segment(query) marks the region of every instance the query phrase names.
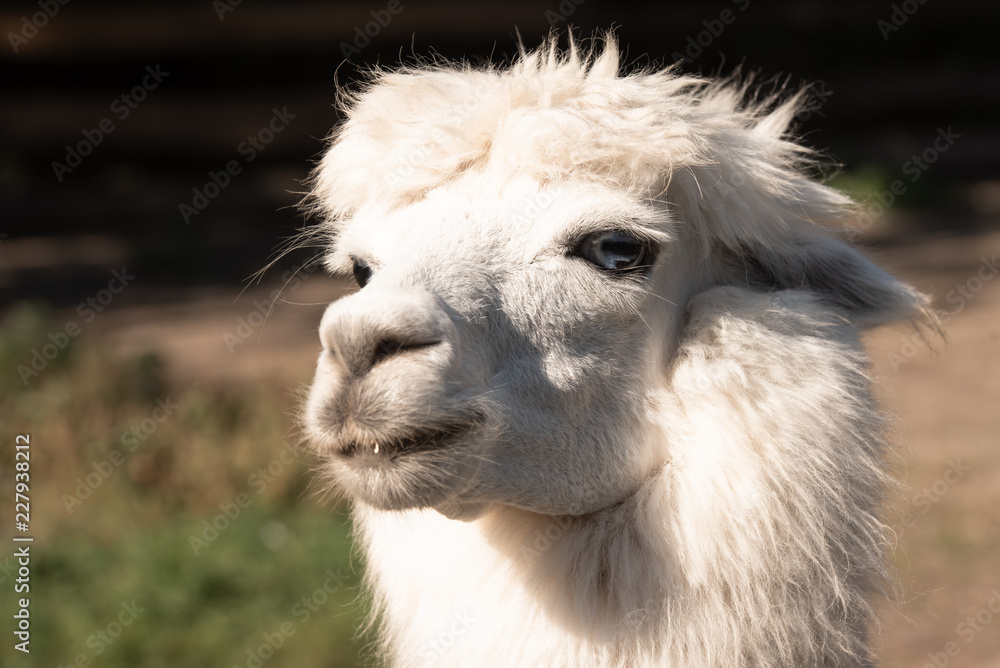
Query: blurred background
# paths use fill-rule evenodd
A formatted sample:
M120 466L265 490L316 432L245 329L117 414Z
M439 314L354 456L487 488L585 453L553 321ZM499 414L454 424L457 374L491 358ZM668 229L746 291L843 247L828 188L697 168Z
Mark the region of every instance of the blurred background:
M304 179L338 117L334 104L338 84L349 88L367 66L391 66L416 54L501 62L516 52L516 30L530 47L551 30L574 26L581 37L614 26L633 64L684 62L683 71L710 75L742 69L773 85L813 86L796 131L839 165L831 181L868 205L871 215L851 232L884 265L935 297L949 342L928 346L903 326L868 336L881 396L896 420L894 465L904 482L894 513L903 594L884 609L876 640L885 666L1000 666L1000 282L996 257L1000 249L1000 59L995 42L1000 4L951 0L819 3L728 0L624 4L594 0L492 3L426 0L268 3L250 0L119 3L38 1L5 3L0 12L0 411L4 444L0 451L2 638L0 664L7 666L364 666L368 637L358 632L365 605L345 507L310 485L309 456L295 449L294 413L318 353L317 325L324 305L352 288L310 266L318 249L302 249L283 257L258 280L249 280L304 223L296 209ZM14 651L10 629L15 608L14 435L31 435L31 655Z

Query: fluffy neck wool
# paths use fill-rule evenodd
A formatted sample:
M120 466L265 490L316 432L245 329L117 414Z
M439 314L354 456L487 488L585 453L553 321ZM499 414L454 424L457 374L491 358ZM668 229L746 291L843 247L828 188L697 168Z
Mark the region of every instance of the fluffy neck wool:
M885 583L886 536L877 514L887 480L882 460L881 420L868 388L866 362L854 329L810 294L793 290L766 294L723 286L706 291L693 299L681 344L659 386L648 393L647 415L668 463L618 505L584 516L551 517L503 506L473 522L452 521L430 509L388 513L359 505L354 509L385 652L392 666L565 666L863 666L871 663L865 635L872 620L871 598Z

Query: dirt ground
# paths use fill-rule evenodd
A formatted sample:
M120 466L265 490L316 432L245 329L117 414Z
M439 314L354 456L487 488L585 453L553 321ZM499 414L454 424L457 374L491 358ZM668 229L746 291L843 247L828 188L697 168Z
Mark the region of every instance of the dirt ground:
M905 484L896 525L900 533L896 560L903 576L904 599L893 606L884 606L880 646L885 666L1000 667L1000 283L996 263L1000 253L1000 231L981 235L924 237L908 243L895 242L880 252L884 265L932 296L943 317L947 343L935 342L933 352L903 326L874 331L867 340L883 402L895 416L898 469Z
M877 643L885 666L1000 667L1000 308L1000 282L994 260L1000 253L1000 230L963 235L924 234L911 238L892 234L867 239L874 257L884 266L933 297L943 318L947 342L933 341L933 350L906 326L885 327L866 336L880 395L895 419L895 464L904 483L893 524L899 532L896 556L904 587L899 601L884 605ZM350 289L345 282L316 274L289 289L260 327L273 285L252 288L238 298L238 289L193 290L168 303L133 304L101 314L88 334L110 340L123 354L154 349L165 355L174 376L198 382L213 380L282 383L292 391L308 382L319 347L316 331L325 304Z

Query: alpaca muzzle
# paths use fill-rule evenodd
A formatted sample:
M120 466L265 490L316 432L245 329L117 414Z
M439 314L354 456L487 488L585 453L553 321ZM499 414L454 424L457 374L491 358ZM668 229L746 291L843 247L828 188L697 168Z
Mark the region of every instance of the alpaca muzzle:
M320 335L323 346L306 411L306 427L313 445L329 466L340 487L353 496L379 508L401 508L434 505L465 486L475 477L486 416L474 398L483 392L472 383L463 382L457 333L451 319L433 296L425 292L390 291L372 286L330 305L321 323Z
M384 290L371 295L367 290L337 301L328 308L320 327L320 337L325 351L332 355L343 371L354 377L363 377L376 367L398 362L429 361L433 368L442 364L451 365L455 344L454 328L448 316L431 295L425 292L389 292Z

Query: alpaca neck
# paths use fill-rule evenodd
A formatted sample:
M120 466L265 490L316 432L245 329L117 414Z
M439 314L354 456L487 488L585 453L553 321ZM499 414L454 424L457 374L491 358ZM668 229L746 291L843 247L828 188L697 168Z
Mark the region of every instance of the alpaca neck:
M627 666L864 665L868 659L864 635L871 613L869 598L883 578L883 528L875 515L885 480L880 461L879 421L864 378L864 362L853 332L809 298L794 292L763 296L732 288L712 290L694 301L682 344L669 371L670 386L654 397L668 463L620 504L585 516L550 517L504 506L473 522L452 521L429 509L387 514L359 507L357 515L393 665Z

